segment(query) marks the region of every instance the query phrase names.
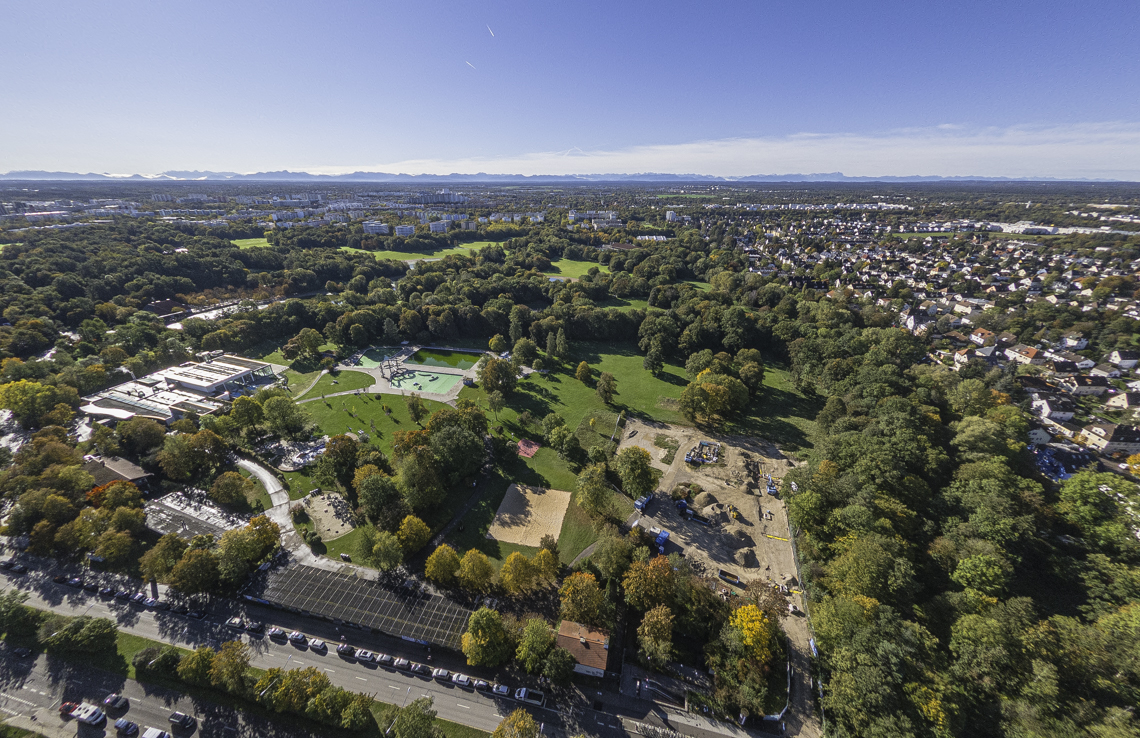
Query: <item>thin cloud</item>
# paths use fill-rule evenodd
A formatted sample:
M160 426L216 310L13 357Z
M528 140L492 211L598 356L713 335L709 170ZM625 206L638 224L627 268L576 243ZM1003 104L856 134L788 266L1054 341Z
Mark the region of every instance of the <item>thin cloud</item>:
M849 176L896 176L919 175L1009 177L1098 178L1140 180L1140 123L1107 122L1057 126L1017 126L1006 128L969 128L948 123L928 128L901 129L874 134L836 133L802 133L780 137L716 139L676 144L647 145L611 150L583 151L577 148L497 157L476 157L453 159L413 159L362 166L312 169L326 173L360 170L439 174L454 173L582 174L652 172L742 176L762 174L841 172Z

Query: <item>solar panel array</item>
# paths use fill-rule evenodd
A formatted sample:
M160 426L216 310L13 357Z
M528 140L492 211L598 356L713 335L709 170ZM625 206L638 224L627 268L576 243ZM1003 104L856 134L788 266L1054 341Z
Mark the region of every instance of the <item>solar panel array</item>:
M471 611L439 595L418 593L409 589L307 566L295 565L271 569L263 581L248 594L271 604L376 629L390 635L408 638L458 650L461 637L467 626Z

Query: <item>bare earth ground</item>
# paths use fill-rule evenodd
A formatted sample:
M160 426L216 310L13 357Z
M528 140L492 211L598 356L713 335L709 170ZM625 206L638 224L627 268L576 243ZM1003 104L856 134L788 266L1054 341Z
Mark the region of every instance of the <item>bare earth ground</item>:
M352 531L354 527L349 504L345 498L337 494L324 494L316 496L307 497L304 502L305 510L314 523L316 532L320 534L323 540L330 540L344 535Z
M571 492L512 484L507 490L488 532L488 537L504 542L534 547L538 547L544 535L559 536L565 514L571 498Z

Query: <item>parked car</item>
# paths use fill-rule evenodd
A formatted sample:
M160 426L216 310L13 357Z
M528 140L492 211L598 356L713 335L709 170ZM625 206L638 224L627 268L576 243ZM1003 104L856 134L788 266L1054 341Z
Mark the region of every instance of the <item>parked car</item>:
M103 587L98 590L98 594L103 597L110 597L114 596L115 592L114 588L108 587ZM136 728L137 731L137 725Z
M79 703L69 702L63 702L59 707L59 713L66 716L70 716L73 711L79 707Z
M478 691L486 692L490 691L491 687L490 683L484 680L478 679L480 680L475 680L473 686Z
M306 636L298 631L294 631L288 634L288 640L291 642L301 644L306 642L307 640Z
M343 644L338 645L336 651L341 657L351 658L355 655L356 649L350 645L341 643Z
M10 559L6 559L1 561L0 562L0 570L10 570L14 566L14 562Z
M377 653L375 660L377 664L388 667L393 665L394 659L391 655Z
M231 618L226 621L226 625L229 627L241 630L244 630L245 624L241 617L236 616Z
M27 573L28 569L25 565L18 563L13 564L10 570L11 571L16 574L23 574Z
M327 644L322 640L318 639L314 639L309 642L309 649L312 651L316 651L318 652L327 650Z
M634 504L636 510L643 512L648 512L648 509L653 499L652 495L644 495L636 500Z
M441 681L449 681L451 677L451 672L445 669L441 668L437 668L432 671L432 678Z
M403 670L409 669L411 664L409 660L401 657L394 660L392 664L394 668L398 669Z
M247 621L245 624L245 629L252 633L263 633L265 625L256 621Z
M472 687L472 679L466 675L458 673L456 673L451 676L451 682L456 686L467 689Z
M269 628L266 632L267 636L272 639L280 639L286 637L286 632L281 628L275 626Z
M25 658L29 657L32 653L31 649L24 647L18 647L13 649L12 648L12 653L19 658Z
M138 734L139 728L137 724L125 718L120 718L113 724L118 733L129 738Z
M542 692L524 687L515 691L514 698L519 701L538 706L542 706L545 700L545 696Z
M173 613L179 615L186 615L190 612L189 607L184 604L178 604L171 607L170 610Z
M179 712L173 712L168 718L169 722L176 727L188 729L194 726L196 721L194 717L185 713Z
M64 584L68 581L68 577L61 574L53 576L52 581L58 584Z
M172 738L169 732L162 730L158 728L148 727L142 734L141 738Z
M509 697L511 693L510 686L496 683L492 686L491 691L492 695L499 697Z
M187 613L188 617L200 620L204 619L206 616L206 612L202 610L192 610Z
M356 658L358 662L368 663L372 663L374 660L374 654L367 650L362 650L356 653Z
M129 699L117 693L112 693L103 700L104 707L111 709L118 710L127 708L129 704Z
M125 601L129 600L132 594L125 590L119 590L114 593L114 598L118 600Z
M417 663L412 663L410 667L411 672L418 675L428 676L432 676L432 669L428 665Z
M83 585L84 591L91 593L98 593L100 589L96 583L88 583Z
M140 592L134 594L129 597L130 601L135 604L141 604L145 602L149 597L144 593Z
M83 703L70 713L70 716L83 723L90 725L97 725L105 720L105 713L95 705Z

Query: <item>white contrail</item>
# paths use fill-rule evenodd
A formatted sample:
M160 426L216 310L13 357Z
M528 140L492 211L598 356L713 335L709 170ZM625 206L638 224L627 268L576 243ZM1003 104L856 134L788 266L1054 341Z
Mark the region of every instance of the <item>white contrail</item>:
M488 25L487 24L487 28L488 30L494 38L495 35Z
M464 62L473 69L476 69L469 61L468 62Z

